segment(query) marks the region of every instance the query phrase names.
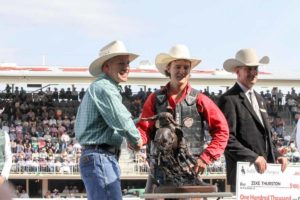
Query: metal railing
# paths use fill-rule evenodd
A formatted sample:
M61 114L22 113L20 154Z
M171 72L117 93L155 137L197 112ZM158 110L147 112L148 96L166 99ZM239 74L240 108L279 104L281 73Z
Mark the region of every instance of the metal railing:
M27 164L13 163L12 166L10 174L62 174L79 175L79 163L71 163L67 165L45 165L41 166L40 164ZM144 175L149 173L149 168L147 164L148 163L142 163L130 161L120 161L120 166L122 174L123 175ZM216 174L224 174L226 173L225 168L225 164L222 163L222 165L212 165L208 166L206 170L204 171L203 175Z

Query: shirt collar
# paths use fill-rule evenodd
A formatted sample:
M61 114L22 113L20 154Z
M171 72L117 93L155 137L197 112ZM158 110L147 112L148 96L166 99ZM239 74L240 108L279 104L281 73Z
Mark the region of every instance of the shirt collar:
M190 92L191 91L191 87L190 83L187 83L186 87L184 89L184 95L182 96L184 96ZM165 87L166 90L168 91L170 88L170 83L169 81Z
M237 83L246 95L247 94L251 91L252 93L253 91L252 87L251 89L247 89L246 87L242 85L242 82L241 84L238 80Z
M179 103L185 99L187 95L188 94L189 94L191 90L191 85L188 83L186 87L184 89L183 94L180 99L176 102L175 103L175 99L169 97L171 96L168 95L168 91L170 87L170 81L165 87L165 88L167 92L168 99L171 107L174 108L177 106L175 105Z
M117 87L120 92L122 92L122 87L118 84L120 83L118 83L105 73L101 73L97 78L97 80L104 79L108 80L109 82Z

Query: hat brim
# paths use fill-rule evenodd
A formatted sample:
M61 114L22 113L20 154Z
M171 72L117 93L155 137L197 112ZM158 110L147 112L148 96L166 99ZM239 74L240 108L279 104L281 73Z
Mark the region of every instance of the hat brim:
M199 59L194 58L178 57L173 57L168 54L164 53L163 53L156 55L155 63L158 70L161 74L165 75L165 71L168 64L173 61L176 60L189 60L191 63L191 69L192 69L198 65L202 61Z
M89 69L90 74L95 77L99 76L102 72L102 66L104 63L106 61L114 57L123 55L127 55L129 56L129 60L130 62L137 58L139 55L132 53L125 52L123 53L117 52L119 53L114 53L108 54L104 56L100 57L96 59L90 64Z
M223 67L225 71L230 72L234 72L234 69L239 66L248 66L253 67L255 66L266 65L268 64L270 59L269 58L268 56L266 56L262 57L259 61L260 62L246 63L245 63L233 58L229 59L228 59L223 63Z

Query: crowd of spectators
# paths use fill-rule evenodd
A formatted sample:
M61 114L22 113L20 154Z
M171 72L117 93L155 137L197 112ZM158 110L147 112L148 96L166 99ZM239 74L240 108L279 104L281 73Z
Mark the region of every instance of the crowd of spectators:
M46 198L78 198L76 197L82 198L87 195L83 194L85 193L80 193L76 185L72 186L65 186L65 188L61 191L60 191L56 188L54 188L52 192L49 190L45 193L43 197Z
M63 88L59 92L55 87L53 92L49 86L44 93L42 89L36 93L27 93L22 87L19 91L18 87L11 91L8 84L5 91L1 93L1 106L4 111L0 117L1 128L9 133L13 156L13 161L12 172L51 172L70 173L78 170L77 164L81 153L81 147L75 139L74 127L76 112L78 106L80 102L80 95L76 91L76 87L71 90L69 87L65 93Z
M3 92L0 93L0 109L5 109L0 118L0 124L1 128L9 133L13 155L13 165L12 172L23 173L78 173L78 164L81 151L81 147L75 138L74 130L74 126L77 109L85 93L83 87L79 93L73 85L71 88L57 90L57 87L52 90L49 86L45 91L41 89L33 93L28 93L22 88L17 87L13 88L8 84ZM285 130L286 123L290 121L295 125L300 115L300 92L298 95L293 87L285 96L276 86L270 91L262 91L261 95L265 98L270 116L270 120L274 133L274 140L281 153L290 157L290 161L295 162L299 161L300 157L294 142L291 137L291 133ZM133 93L130 86L125 86L122 93L124 104L132 114L133 118L138 118L144 103L148 95L153 91L149 88L146 92L142 89L136 93ZM216 172L225 173L224 160L220 159L209 167L207 172L211 173ZM145 154L141 152L135 160L137 161L137 171L144 171L148 167ZM214 101L218 101L218 99L223 93L222 89L217 93L209 92L207 88L202 91ZM283 117L282 113L289 113L290 119Z

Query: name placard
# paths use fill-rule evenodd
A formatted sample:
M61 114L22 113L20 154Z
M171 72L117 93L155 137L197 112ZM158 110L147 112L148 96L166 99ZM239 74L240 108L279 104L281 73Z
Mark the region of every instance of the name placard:
M300 165L292 165L290 164L284 172L281 172L281 164L268 164L267 170L265 173L261 174L256 171L254 164L250 165L250 163L246 162L237 162L237 177L236 194L236 198L242 200L300 200Z

